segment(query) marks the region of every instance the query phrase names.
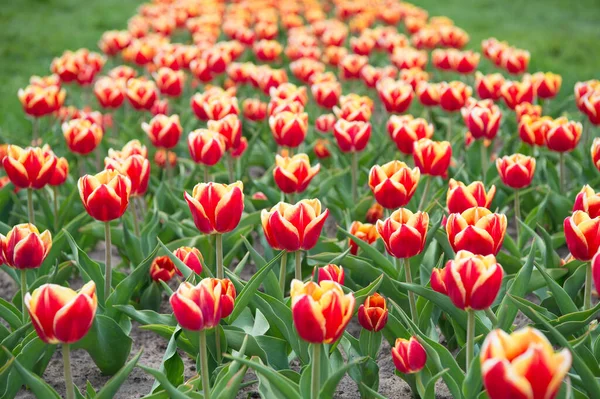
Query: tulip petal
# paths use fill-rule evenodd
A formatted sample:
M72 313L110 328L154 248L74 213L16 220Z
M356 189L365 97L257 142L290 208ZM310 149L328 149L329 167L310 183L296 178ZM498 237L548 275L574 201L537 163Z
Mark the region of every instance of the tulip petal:
M66 343L72 343L80 340L87 334L93 322L95 314L96 308L92 299L84 294L80 293L76 297L57 312L54 320L53 327L56 338L61 342Z
M312 298L307 295L303 295L295 301L292 310L294 324L299 336L306 341L314 343L321 343L325 340L326 334L326 321L321 311L319 304L315 302Z

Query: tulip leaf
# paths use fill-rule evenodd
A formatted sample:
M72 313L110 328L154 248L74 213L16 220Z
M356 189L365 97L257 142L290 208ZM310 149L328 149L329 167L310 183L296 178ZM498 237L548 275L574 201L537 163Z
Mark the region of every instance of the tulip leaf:
M104 282L104 274L101 270L100 265L94 261L90 259L86 252L79 247L73 237L66 229L62 230L71 248L73 254L74 260L78 267L85 282L92 281L96 284L96 293L99 305L103 307L105 303Z
M170 382L165 374L155 369L141 365L136 366L140 368L147 373L153 376L157 380L159 381L161 385L165 390L168 394L169 398L174 399L189 399L189 397L180 391L174 386Z
M280 291L279 283L277 277L273 271L270 271L267 276L264 282L265 293L271 296L280 300L283 300L284 294ZM242 240L248 251L254 263L258 269L262 268L267 263L265 259L261 256L247 239L246 237L242 237Z
M175 385L178 386L183 383L184 377L184 365L182 360L177 351L177 339L182 331L182 329L178 327L173 332L163 356L159 371L165 374L170 382ZM159 381L155 380L152 387L151 391L154 392L160 387Z
M131 305L115 305L115 308L124 313L132 319L143 325L152 324L161 324L171 326L176 326L177 323L172 314L160 314L154 311L150 310L140 310L136 309Z
M33 371L34 366L45 352L47 345L39 338L35 332L31 332L10 353L6 352L2 354L8 356L8 362L11 356L15 356L20 365L27 370ZM27 379L17 370L7 370L6 373L0 376L0 397L12 398L17 394L23 383L28 384ZM5 347L6 351L9 349Z
M567 314L578 311L578 309L571 297L548 273L546 269L534 261L534 265L546 281L548 287L552 293L560 310L563 314Z
M229 363L220 371L212 388L212 394L224 398L235 398L239 391L239 387L247 371L247 366L242 366L238 361L233 361ZM245 355L248 339L247 334L239 350L238 356L242 357Z
M522 269L518 272L501 303L497 312L498 323L497 327L505 331L510 331L511 326L519 310L513 305L507 295L522 297L526 294L527 287L531 278L535 256L536 246L534 241L532 245L526 262Z
M40 377L23 366L4 346L3 349L9 358L9 363L14 367L24 383L27 385L37 398L50 398L61 399L60 395ZM13 397L11 396L2 396L5 397Z
M99 369L105 374L111 375L117 373L126 362L130 352L132 344L132 340L121 328L116 321L105 315L97 314L91 328L84 338L74 344L72 348L80 348L84 349L88 352Z
M344 235L354 241L360 249L364 252L365 256L371 260L389 276L396 276L397 272L393 265L386 256L381 253L367 242L362 240L354 235L348 232L342 228L338 226L338 230Z
M590 309L566 314L554 320L549 321L550 324L565 336L573 334L589 325L591 321L595 320L597 315L600 310L600 302L597 305Z
M152 214L152 217L149 222L143 226L140 236L140 240L142 255L150 252L157 244L158 234L160 225L160 221L159 214L155 209Z
M481 391L482 387L481 360L478 356L474 356L469 366L468 372L462 385L462 392L464 396L464 399L474 399L478 396Z
M323 384L319 396L321 398L330 398L334 397L335 391L341 380L350 368L361 364L367 361L368 357L360 357L348 362L344 366L339 368L332 374L329 377Z
M52 246L40 268L38 271L38 275L44 275L49 274L50 270L56 264L56 260L60 258L65 246L67 243L67 235L75 234L75 233L88 216L86 212L82 212L74 218L55 235L52 238Z
M15 330L22 326L22 313L11 303L0 297L0 318L4 319L13 330Z
M123 384L137 364L142 354L142 350L140 350L134 357L117 372L114 376L109 379L99 392L95 396L96 399L109 399L114 398L121 385Z
M436 398L435 391L435 386L439 378L443 378L444 374L445 376L449 370L447 368L440 371L434 375L430 378L425 389L425 392L421 395L425 399L434 399ZM464 383L463 386L464 388Z
M593 374L577 352L573 348L565 337L555 328L536 311L532 308L514 300L515 298L510 295L507 297L510 297L518 308L522 312L533 321L543 326L548 331L558 345L567 349L571 352L573 361L573 367L581 379L581 384L589 395L589 397L600 398L600 385Z
M367 297L374 294L377 290L383 281L384 275L382 274L375 280L370 284L368 286L354 292L355 302L354 312L356 313L361 304L365 301Z
M124 220L122 224L123 236L123 240L124 246L121 248L129 259L133 265L139 265L143 260L143 256L140 242L140 238L136 236L132 233Z

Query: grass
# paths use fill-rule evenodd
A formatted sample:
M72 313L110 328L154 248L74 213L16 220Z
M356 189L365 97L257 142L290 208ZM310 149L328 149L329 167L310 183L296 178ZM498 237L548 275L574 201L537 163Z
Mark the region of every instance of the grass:
M600 77L598 70L600 63L600 30L597 25L600 20L600 3L596 0L541 0L535 1L513 0L498 1L492 0L457 0L451 1L421 0L415 3L428 10L431 15L447 15L472 36L469 47L478 50L482 39L493 36L519 47L528 49L532 53L531 71L551 71L561 74L564 79L560 98L565 99L571 95L575 81ZM6 141L9 136L20 135L23 130L30 130L30 124L21 110L16 94L17 90L26 85L30 76L34 74L48 74L51 60L66 49L76 49L82 47L97 49L96 43L104 30L125 28L127 19L134 13L141 0L90 0L83 3L78 0L23 0L0 2L0 110L0 141Z

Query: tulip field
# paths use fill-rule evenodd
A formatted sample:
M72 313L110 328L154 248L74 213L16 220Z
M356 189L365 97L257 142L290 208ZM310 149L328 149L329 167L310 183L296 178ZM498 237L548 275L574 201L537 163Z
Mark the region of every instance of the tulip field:
M13 46L8 33L21 30L18 12L10 13L1 49L16 60L33 59L34 71L11 94L0 122L0 398L263 398L267 399L368 398L542 399L600 398L600 91L597 63L579 64L582 57L597 57L598 39L585 38L586 21L568 28L579 33L570 44L564 32L542 43L540 27L528 37L511 33L509 13L497 15L508 37L496 34L490 21L483 35L474 18L495 16L474 6L455 19L438 12L450 3L389 0L177 0L123 1L122 10L87 26L79 23L98 18L102 6L92 1L89 9L67 12L88 13L69 24L61 18L33 19L32 28L68 33L64 44L45 62L31 54L55 51L57 43ZM70 40L93 35L101 31L88 48L71 48ZM17 62L0 66L0 76L23 73ZM586 1L564 8L565 17L585 6ZM105 7L119 8L118 2L107 0Z

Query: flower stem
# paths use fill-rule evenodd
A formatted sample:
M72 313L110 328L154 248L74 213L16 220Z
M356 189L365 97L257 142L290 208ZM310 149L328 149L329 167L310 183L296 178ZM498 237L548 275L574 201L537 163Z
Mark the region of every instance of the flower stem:
M520 201L519 195L520 193L518 189L515 192L514 202L516 203L514 204L515 210L515 222L516 230L517 246L520 247L520 225L519 221L521 220Z
M452 136L453 124L453 114L450 114L448 121L446 136L446 141L451 141Z
M75 397L74 387L72 377L71 371L70 356L70 349L69 344L63 344L62 347L63 362L64 368L64 373L66 393L66 399L74 399Z
M431 176L426 176L426 183L421 199L419 203L418 210L422 210L426 200L427 195L428 197L429 187L430 189Z
M357 183L358 175L358 152L354 151L351 156L351 169L352 191L352 196L354 203L356 203L358 199Z
M318 399L320 390L320 357L321 343L313 343L312 369L311 390L311 399Z
M32 145L34 145L35 147L38 137L39 123L39 119L34 117L32 121Z
M223 253L222 240L222 234L217 234L215 235L216 249L216 263L217 261L216 270L216 276L219 280L224 278Z
M473 308L466 311L468 316L467 327L466 360L466 364L465 371L468 372L469 367L474 355L474 347L475 325L475 314Z
M105 279L104 296L106 300L110 294L112 275L112 268L111 239L110 222L106 221L105 224Z
M560 189L564 194L565 186L565 169L564 152L560 152L559 155L559 169L560 185Z
M27 290L27 270L22 268L20 272L21 276L21 280L20 282L21 286L21 290L22 312L22 319L24 324L26 323L28 314L26 305L25 304L25 297Z
M209 182L209 167L210 166L206 165L204 167L204 181L205 183Z
M299 250L295 252L295 278L299 280L302 280L301 263L301 251Z
M591 299L592 277L592 271L591 262L586 263L586 276L584 294L584 303L583 310L587 310L591 308Z
M283 255L282 256L280 266L279 281L280 287L282 294L283 297L285 297L285 287L287 267L287 251L284 251Z
M497 318L493 311L492 312L491 308L486 308L485 311L486 315L490 320L491 321L493 326L496 326L498 322Z
M134 231L136 236L140 238L140 230L138 216L138 212L137 203L134 198L132 206L131 211L133 217Z
M170 186L170 182L172 173L171 168L169 157L169 151L165 149L165 171L164 176L166 183L167 186Z
M199 330L199 352L201 368L202 383L204 395L204 399L210 399L210 388L209 373L207 353L206 332L205 330Z
M408 293L409 302L411 314L412 322L417 323L418 322L417 313L416 302L415 297L413 292L409 290ZM412 284L412 279L410 263L410 258L405 258L404 261L405 265L404 270L405 268L405 279L407 284Z
M58 189L57 185L52 187L53 191L53 195L54 225L54 232L57 233L58 229L58 215L59 211L58 204Z
M27 191L27 195L28 215L28 220L30 224L35 224L35 217L33 203L33 189L28 187Z
M215 329L215 344L216 350L217 364L221 364L222 359L222 355L220 339L220 334L219 325L217 325Z
M228 170L229 182L230 184L234 182L235 181L234 166L234 160L231 154L231 152L227 158L227 166Z
M417 372L415 375L416 380L417 388L419 392L419 396L424 395L424 394L426 390L424 386L422 381L421 372Z

